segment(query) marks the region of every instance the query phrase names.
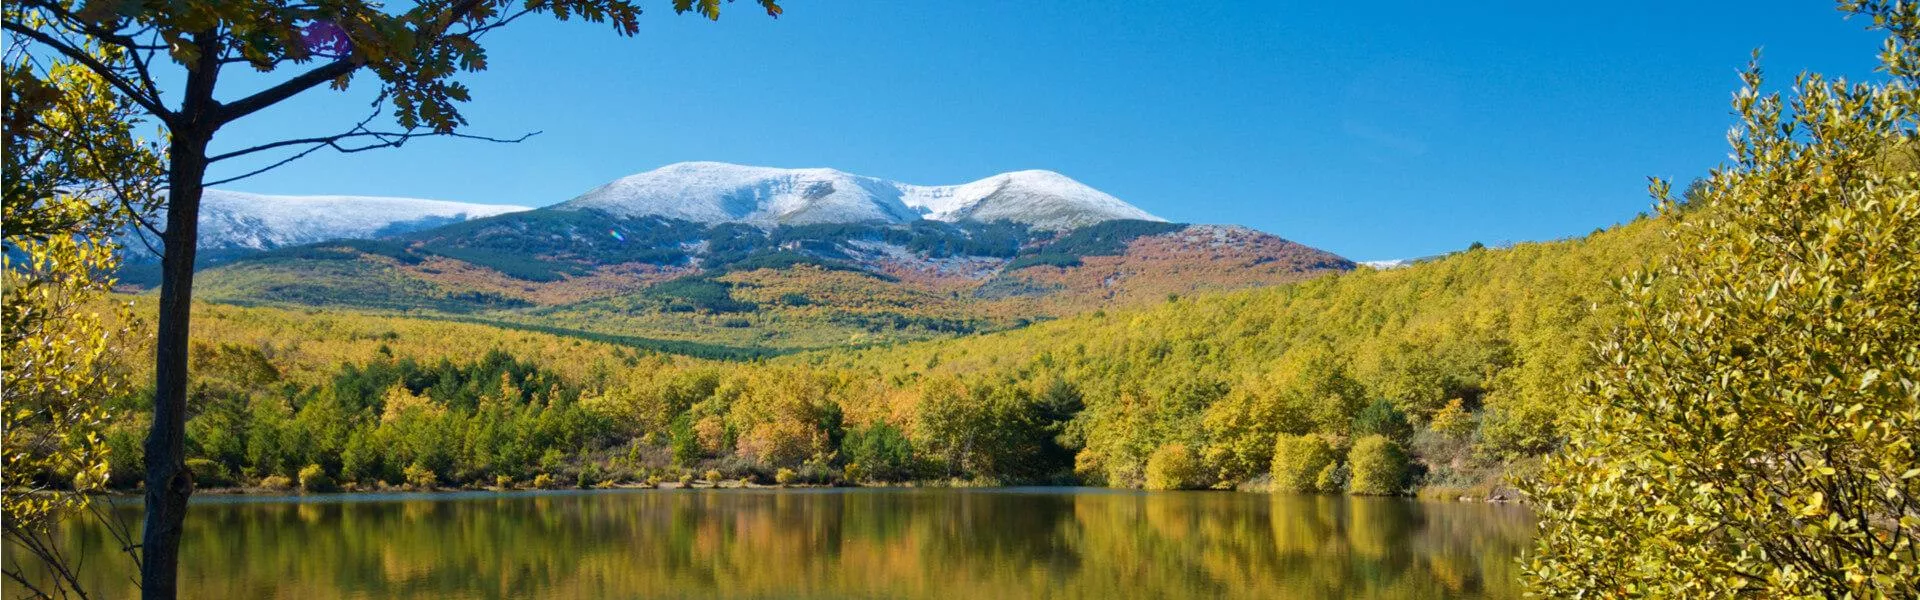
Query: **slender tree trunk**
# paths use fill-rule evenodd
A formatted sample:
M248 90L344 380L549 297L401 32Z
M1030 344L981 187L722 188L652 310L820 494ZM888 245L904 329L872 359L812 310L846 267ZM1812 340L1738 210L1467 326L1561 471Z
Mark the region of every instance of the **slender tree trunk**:
M189 340L193 273L197 242L197 224L206 160L206 142L175 132L169 152L169 193L162 265L163 271L156 344L155 393L150 434L146 442L145 521L142 544L142 593L146 599L171 599L177 597L177 572L182 525L193 486L191 475L184 467L184 453Z
M169 124L167 225L163 235L162 280L155 351L155 392L150 433L146 442L145 519L141 549L141 597L151 600L174 600L178 595L179 544L193 484L191 473L184 466L186 399L194 266L197 249L197 229L209 143L220 124L214 117L219 106L212 96L218 74L220 49L214 32L202 32L193 36L202 54L199 63L189 71L178 117Z

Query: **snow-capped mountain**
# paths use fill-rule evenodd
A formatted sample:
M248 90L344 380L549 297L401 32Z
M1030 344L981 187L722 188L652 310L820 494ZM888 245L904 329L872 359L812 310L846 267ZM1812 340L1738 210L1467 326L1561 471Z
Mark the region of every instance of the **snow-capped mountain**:
M824 168L788 169L710 162L685 162L622 178L554 207L563 210L593 209L624 217L656 216L706 223L746 223L762 227L824 223L882 222L903 223L924 219L953 222L1009 220L1045 230L1070 229L1099 222L1123 219L1164 221L1119 199L1055 172L1034 170L1000 174L966 184L943 186L912 185Z
M537 209L388 198L280 197L209 191L202 217L201 298L213 301L420 309L459 313L511 311L533 324L574 327L584 323L615 323L600 333L667 335L665 329L619 330L638 321L681 324L684 314L785 313L789 307L832 312L827 322L848 332L971 331L1005 314L1030 319L1196 292L1287 282L1355 268L1347 259L1245 227L1174 224L1058 173L1020 170L950 187L913 185L826 169L781 169L706 162L675 164L613 181L569 201ZM151 286L162 276L150 261L121 271L122 286ZM944 314L977 303L992 311ZM777 301L748 294L778 289ZM727 323L762 321L729 317Z
M199 223L199 248L203 251L236 250L261 250L340 239L373 238L418 231L471 219L529 210L522 206L477 204L395 197L339 196L282 196L209 189L204 192ZM147 250L137 241L128 244L136 258ZM149 220L157 227L164 226L164 213Z

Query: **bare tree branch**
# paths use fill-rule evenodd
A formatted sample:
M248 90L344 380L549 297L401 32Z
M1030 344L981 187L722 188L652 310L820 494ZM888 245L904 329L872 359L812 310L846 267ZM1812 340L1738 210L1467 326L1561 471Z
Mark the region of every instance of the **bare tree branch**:
M155 84L148 64L157 48L143 48L128 48L127 54L139 78L139 82L156 102L162 101L163 96ZM145 55L141 55L144 49Z
M308 144L325 147L332 147L344 154L374 149L400 146L407 140L422 137L447 137L499 143L518 143L542 132L537 131L527 133L515 138L500 138L455 132L409 131L405 132L375 131L358 129L357 130L330 136L284 140L260 145L223 154L209 159L213 162L276 148ZM339 140L370 137L382 140L378 143L362 147L349 147L338 145Z
M36 530L29 526L10 524L6 528L6 538L37 560L46 571L53 583L51 587L63 597L67 597L70 592L82 598L89 597L80 582L76 572L68 566L72 563L60 549L57 543L45 536L46 532ZM43 590L27 582L24 573L17 562L6 569L5 576L31 589L42 597L52 597Z
M535 12L535 8L525 8L511 15L481 26L473 27L459 35L476 41L489 31L503 27L522 17Z
M222 185L255 176L273 170L307 156L322 149L329 148L343 154L347 154L387 148L399 148L412 139L431 137L447 137L499 143L519 143L541 133L537 131L527 133L515 138L498 138L454 132L415 131L398 132L357 131L321 138L310 138L302 140L290 140L286 143L278 142L229 154L237 155L273 147L281 147L303 143L314 143L311 147L267 166L233 177L204 183L208 187ZM350 146L339 144L342 139L371 137L380 141L362 146Z
M138 573L140 561L138 549L139 545L133 538L131 525L114 517L114 513L117 508L112 499L111 495L101 495L105 499L106 509L101 509L95 501L87 503L88 508L93 511L96 517L106 528L109 533L121 547L122 552L131 559L132 572Z
M52 598L46 592L35 586L24 577L24 573L20 572L16 566L10 566L4 570L4 575L9 579L14 581L32 593L32 598Z

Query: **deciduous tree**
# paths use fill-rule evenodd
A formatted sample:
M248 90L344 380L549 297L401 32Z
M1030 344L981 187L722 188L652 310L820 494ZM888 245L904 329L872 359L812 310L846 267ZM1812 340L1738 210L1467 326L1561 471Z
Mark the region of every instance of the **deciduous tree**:
M34 556L51 577L30 578L26 561L8 561L5 574L37 596L84 594L64 552L51 538L56 523L87 506L87 493L103 490L109 479L106 399L125 390L126 377L113 359L128 348L134 323L130 307L104 298L114 281L104 275L119 266L114 238L135 211L129 200L146 197L158 182L159 162L151 146L133 135L133 113L99 76L66 60L37 61L22 53L9 53L5 63L4 238L0 261L0 357L0 451L5 479L0 511L10 552ZM88 51L94 61L116 61L111 53Z
M154 417L146 448L147 517L143 544L142 591L149 598L174 598L181 524L193 484L184 462L189 323L200 202L203 187L251 175L324 149L348 153L397 146L420 136L473 136L457 131L467 123L457 106L471 97L458 75L486 68L488 56L481 42L486 33L533 14L609 24L620 35L636 34L641 8L627 0L420 0L407 8L360 0L314 3L279 0L218 1L210 0L29 0L7 4L0 25L12 37L10 47L40 60L58 59L82 66L166 131L166 216L156 349ZM308 137L296 137L228 151L215 151L213 139L222 128L323 84L342 91L362 71L372 74L381 92L374 113L342 132ZM298 71L277 83L236 97L222 94L222 72L235 64L266 73ZM217 163L264 153L282 156L261 169L209 181L209 168ZM673 0L672 9L718 18L720 0ZM390 107L394 129L375 126L383 105ZM176 69L181 86L162 92L168 67ZM781 12L775 0L756 0L772 16Z
M1920 462L1915 446L1920 429L1920 176L1913 148L1920 106L1920 7L1911 2L1849 1L1842 6L1891 34L1882 53L1887 79L1867 85L1802 74L1791 97L1763 93L1759 68L1750 69L1735 104L1742 121L1731 138L1736 162L1693 190L1686 210L1667 200L1660 208L1682 250L1664 266L1620 281L1628 307L1625 322L1599 350L1605 364L1586 386L1572 442L1529 487L1544 525L1525 577L1538 594L1553 597L1744 597L1813 598L1920 597ZM1655 181L1655 198L1669 198L1667 184Z

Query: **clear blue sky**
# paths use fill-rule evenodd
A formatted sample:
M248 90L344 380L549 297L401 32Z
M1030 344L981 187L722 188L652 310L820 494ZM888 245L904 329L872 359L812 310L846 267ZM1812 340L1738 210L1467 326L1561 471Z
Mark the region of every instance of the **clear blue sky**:
M741 1L718 23L672 14L667 0L652 0L637 38L621 38L593 24L525 20L488 38L491 70L471 76L470 132L497 135L544 131L522 145L425 139L400 150L316 157L228 188L265 193L396 195L476 202L542 205L563 201L605 181L682 160L713 160L786 167L824 166L917 184L961 183L1004 170L1054 169L1175 221L1244 224L1361 260L1428 255L1468 245L1566 237L1625 220L1647 208L1645 177L1691 178L1724 161L1736 73L1756 46L1778 85L1805 69L1855 77L1871 76L1879 37L1820 0L1693 2L1215 2L998 1L911 2L787 0L788 15L773 21ZM343 94L319 90L223 132L215 148L336 130L364 115L371 85Z

